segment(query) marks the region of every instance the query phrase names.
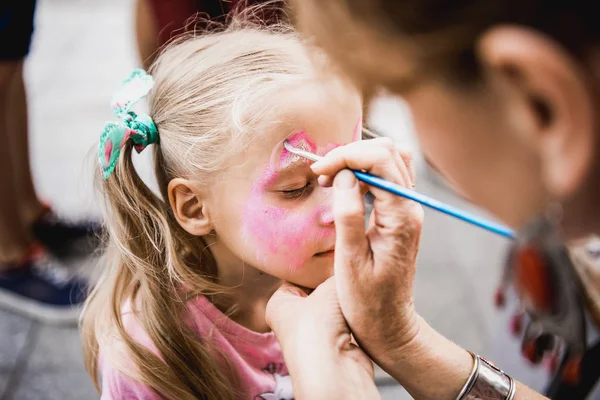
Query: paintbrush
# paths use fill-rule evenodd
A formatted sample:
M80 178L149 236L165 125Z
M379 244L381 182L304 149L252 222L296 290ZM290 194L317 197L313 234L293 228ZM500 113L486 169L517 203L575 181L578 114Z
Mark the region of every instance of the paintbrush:
M513 230L500 224L493 222L427 196L405 187L370 174L360 171L352 170L358 180L363 182L369 185L389 192L396 195L415 201L423 205L497 234L509 238L514 238L515 234ZM284 148L291 153L312 161L318 161L323 158L311 152L294 147L287 139L283 143Z

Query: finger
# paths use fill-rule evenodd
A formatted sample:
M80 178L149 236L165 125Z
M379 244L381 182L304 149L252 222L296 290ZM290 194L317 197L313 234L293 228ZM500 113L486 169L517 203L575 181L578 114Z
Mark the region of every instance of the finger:
M284 282L274 293L269 300L267 304L265 318L268 325L274 330L281 323L285 324L285 318L289 312L290 308L296 303L306 297L307 297L307 293L301 288L293 284L286 282Z
M367 148L380 147L383 145L381 139L372 139L374 140L363 141L365 140L360 141L352 142L346 144L342 146L339 146L327 152L322 158L329 158L339 152L341 148L346 149L360 148L364 149ZM312 164L320 164L319 160ZM386 141L390 141L387 138Z
M319 170L318 175L333 175L341 169L340 167L334 165L339 162L340 155L348 152L351 153L362 152L366 151L371 152L375 149L388 149L391 151L395 147L393 142L388 138L380 138L372 140L352 142L343 146L338 147L328 152L321 160L314 162L311 166L315 172ZM324 173L318 169L328 165L328 170L332 171L332 173ZM351 168L351 166L345 166Z
M321 187L332 187L333 183L334 177L329 175L322 175L318 177L318 182ZM361 193L364 195L369 191L369 187L366 183L362 182L359 182L360 188Z
M326 280L316 287L311 294L311 298L321 297L325 297L334 298L337 303L336 287L335 276L331 276Z
M350 351L350 356L360 365L366 370L372 379L374 378L374 364L358 344L352 343L349 345L351 346Z
M413 186L412 184L413 180L407 164L401 153L398 150L398 146L399 145L395 144L395 151L392 151L393 157L397 167L399 171L403 178L403 184L405 187L412 188Z
M365 231L365 212L363 198L357 179L351 171L343 170L338 173L334 181L334 196L333 205L336 230L336 241L334 265L335 274L347 277L347 273L355 276L360 273L361 268L367 266L370 256L368 240Z
M333 179L334 177L330 175L322 175L318 177L318 182L320 186L325 187L331 187L333 184Z
M371 228L375 223L376 209L375 210L374 208L369 217L368 227Z
M320 162L327 163L320 166L316 164L313 165L315 173L321 173L320 169L325 171L324 174L328 175L337 173L339 168L348 168L361 169L390 181L406 187L412 187L410 175L404 162L398 153L395 144L389 140L380 140L378 144L374 145L354 146L349 145L342 148L338 148L329 153L327 157ZM370 187L369 189L378 201L380 207L388 208L391 213L392 211L408 200L381 189ZM332 158L327 158L330 153Z
M410 151L402 149L398 146L397 149L398 149L398 153L406 166L407 169L410 177L413 188L416 184L416 176L414 168L413 155Z
M355 143L334 149L321 160L312 165L313 172L318 175L334 175L343 169L363 170L387 180L406 186L411 186L410 178L405 166L400 164L396 161L400 159L393 142L382 142L378 145L355 145Z
M285 281L279 288L276 292L277 293L282 296L287 296L291 298L296 298L298 297L303 298L308 296L307 291L303 288L292 283Z
M367 184L363 182L359 182L360 190L360 191L363 196L363 197L368 193L370 189L368 185Z
M392 154L393 159L395 160L399 170L403 177L403 182L397 182L407 187L414 187L416 182L413 160L413 154L411 150L400 144L392 141L388 138L379 138L376 140L371 140L367 143L357 143L353 146L364 148L364 146L375 147L383 147L393 149Z

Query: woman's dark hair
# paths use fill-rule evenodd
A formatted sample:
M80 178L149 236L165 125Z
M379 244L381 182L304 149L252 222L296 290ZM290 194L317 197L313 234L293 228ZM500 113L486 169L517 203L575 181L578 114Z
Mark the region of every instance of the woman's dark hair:
M327 29L331 42L327 49L335 51L334 37L349 31L348 26L342 26L344 19L359 22L380 38L388 38L396 42L409 39L417 54L418 66L433 72L442 73L469 80L477 77L478 65L475 50L478 37L487 29L498 24L509 24L530 27L549 36L565 47L576 57L583 58L600 37L600 19L597 14L598 6L595 2L587 0L392 0L298 0L311 2L313 7L306 7L310 14L301 19L303 24L315 32ZM311 24L322 24L313 30ZM323 27L324 22L329 28Z

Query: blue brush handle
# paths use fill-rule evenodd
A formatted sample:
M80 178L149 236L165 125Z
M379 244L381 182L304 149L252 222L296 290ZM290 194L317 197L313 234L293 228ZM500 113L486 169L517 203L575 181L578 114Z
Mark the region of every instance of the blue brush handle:
M507 227L487 220L444 203L397 184L367 173L353 170L354 174L356 175L357 179L367 184L400 196L413 200L421 204L475 225L502 236L509 238L515 238L515 232Z

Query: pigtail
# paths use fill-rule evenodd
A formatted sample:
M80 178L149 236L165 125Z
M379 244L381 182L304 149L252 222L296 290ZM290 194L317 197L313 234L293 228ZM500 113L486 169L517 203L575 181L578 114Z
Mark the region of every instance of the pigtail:
M84 342L90 351L86 352L86 366L98 389L98 334L105 331L93 322L106 320L116 328L118 337L126 346L126 357L132 361L135 368L125 365L117 365L122 372L150 387L163 397L170 399L234 399L230 384L223 373L223 365L215 361L215 353L197 337L185 323L186 303L189 297L185 292L183 283L192 279L209 293L221 290L215 283L206 278L215 268L215 261L201 239L191 236L177 224L168 206L148 188L136 172L131 155L133 146L130 142L123 149L113 173L102 183L108 217L112 222L108 227L109 239L106 268L111 268L92 293L88 301L83 326ZM133 339L126 329L122 315L122 307L127 301L131 301L131 308L137 320L158 350L160 358ZM106 301L110 302L105 318L95 319L95 307ZM193 271L194 267L208 270L204 275L199 271Z

